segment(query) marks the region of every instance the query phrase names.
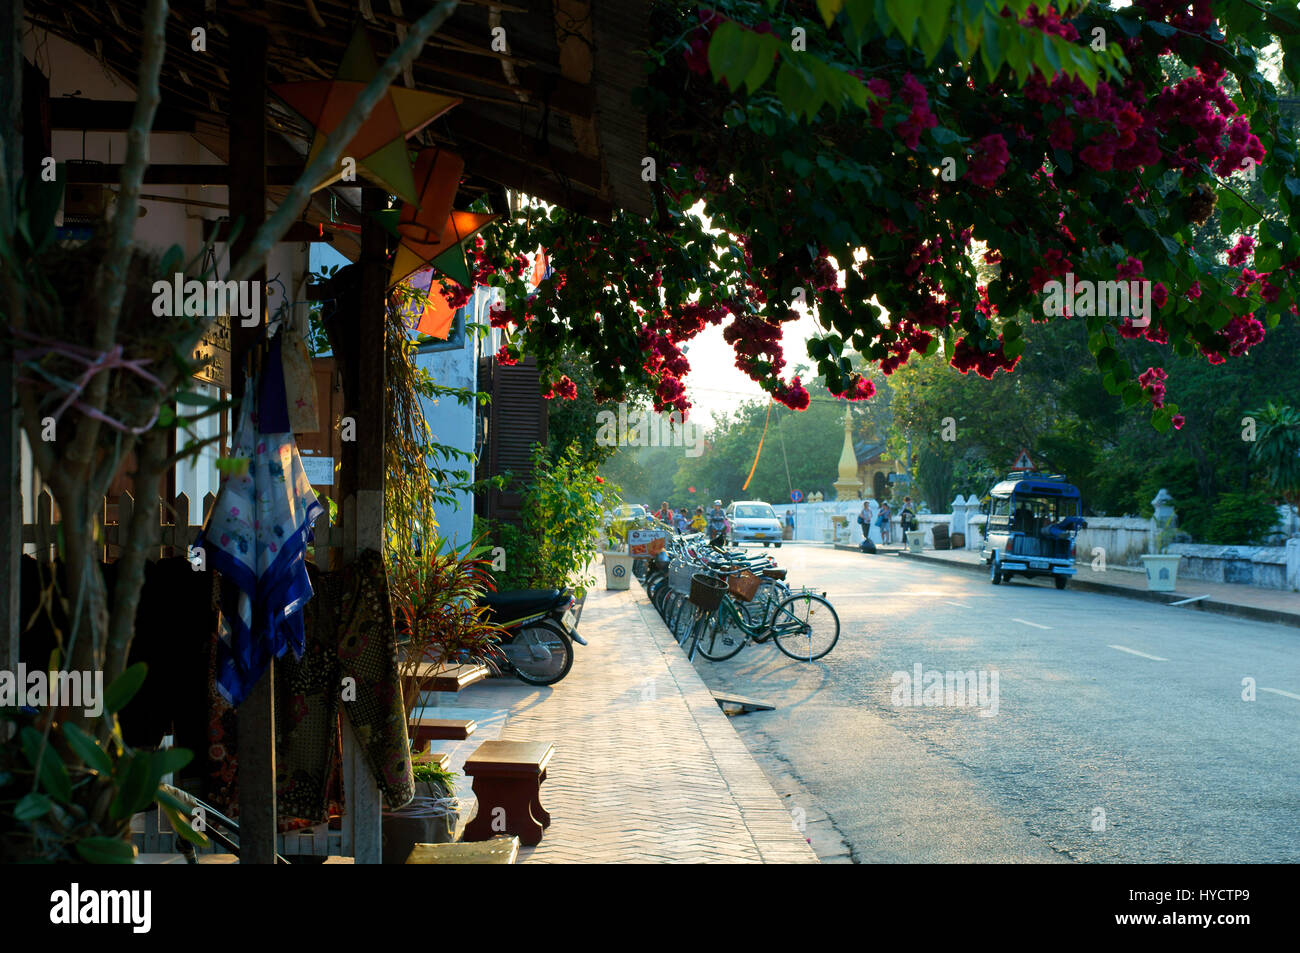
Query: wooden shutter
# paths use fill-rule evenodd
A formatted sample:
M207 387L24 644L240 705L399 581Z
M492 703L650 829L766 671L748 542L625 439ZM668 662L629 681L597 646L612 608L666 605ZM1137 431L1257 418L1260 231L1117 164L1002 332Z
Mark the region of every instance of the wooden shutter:
M491 394L491 401L483 414L486 424L484 447L477 470L477 478L482 479L510 471L513 479L505 490L490 490L480 498L479 514L486 518L518 525L521 521L523 490L532 480L531 453L534 445L547 443L547 402L540 394L540 374L534 358L528 358L516 365L500 365L493 356L481 360L479 389Z

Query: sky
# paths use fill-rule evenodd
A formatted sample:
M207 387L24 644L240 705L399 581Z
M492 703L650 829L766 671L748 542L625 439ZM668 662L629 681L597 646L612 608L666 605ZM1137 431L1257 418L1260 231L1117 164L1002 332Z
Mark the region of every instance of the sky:
M709 326L689 343L685 349L692 369L685 379L686 394L694 406L688 419L707 429L746 400L769 398L760 386L735 366L735 351L723 338L724 323L718 326ZM801 363L814 369L812 373L803 377L803 383L812 391L811 378L815 373L815 364L806 352L806 341L817 333L817 326L811 315L805 311L803 317L784 326L783 348L787 367L782 376L788 378L791 368Z

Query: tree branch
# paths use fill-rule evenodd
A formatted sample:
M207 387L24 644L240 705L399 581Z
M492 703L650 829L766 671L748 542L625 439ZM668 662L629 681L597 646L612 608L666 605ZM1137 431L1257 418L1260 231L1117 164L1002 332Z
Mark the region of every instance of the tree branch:
M133 248L133 235L138 213L140 189L148 161L149 136L160 100L159 79L166 46L165 25L168 7L167 0L150 0L142 22L143 53L137 81L137 99L131 125L127 133L127 150L122 172L120 193L106 248L95 277L97 302L94 347L100 353L106 352L115 345ZM91 465L101 425L97 420L83 415L79 420L73 443L67 455L68 460L84 467ZM97 374L87 388L86 403L102 411L107 403L109 374Z
M336 168L344 150L401 71L416 59L427 41L450 16L459 4L459 0L445 0L432 8L410 27L405 39L384 62L376 75L358 96L341 124L329 135L323 148L290 189L281 205L261 226L242 257L233 266L226 280L245 280L258 271L274 245L300 216L319 183L328 178Z

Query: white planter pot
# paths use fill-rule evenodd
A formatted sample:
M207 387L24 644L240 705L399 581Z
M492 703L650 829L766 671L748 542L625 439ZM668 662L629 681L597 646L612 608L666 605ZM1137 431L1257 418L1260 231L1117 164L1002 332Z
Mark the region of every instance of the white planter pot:
M909 552L919 553L923 551L926 535L926 530L913 530L906 533L906 541Z
M1145 568L1149 590L1171 592L1176 590L1178 564L1182 557L1178 554L1144 554L1140 556Z
M630 584L633 577L633 557L625 553L613 551L607 551L602 554L604 564L606 580L606 590L626 590L630 588Z

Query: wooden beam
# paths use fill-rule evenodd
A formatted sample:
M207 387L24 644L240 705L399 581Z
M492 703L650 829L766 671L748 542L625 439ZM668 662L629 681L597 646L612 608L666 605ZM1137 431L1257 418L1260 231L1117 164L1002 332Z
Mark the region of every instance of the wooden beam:
M147 169L143 184L156 185L196 185L217 186L231 184L232 166L224 164L153 164ZM117 184L121 179L121 164L89 164L73 163L65 166L64 181L73 184ZM276 165L262 168L265 184L276 186L292 185L302 172L302 165Z
M295 222L279 241L285 244L314 243L333 243L333 233L320 226L305 222ZM216 242L223 243L228 242L232 229L232 223L228 221L205 223L203 238L206 243L216 225ZM184 198L175 200L184 204Z
M477 143L498 153L516 157L538 168L585 186L595 192L599 192L603 184L601 160L552 146L545 151L541 151L541 144L534 138L525 137L520 130L471 115L459 115L453 110L444 121L446 130L453 136Z
M232 264L242 255L265 218L266 192L266 56L268 41L266 31L241 21L231 20L231 109L229 135L231 161L229 180L231 217L243 220L239 239L230 250ZM238 765L240 841L240 861L245 864L274 864L277 833L274 728L274 666L273 662L238 709ZM253 328L244 328L241 322L231 322L231 375L235 396L243 395L246 356L264 333L261 323ZM250 277L264 289L266 273L264 268ZM257 314L262 314L263 305L259 295Z
M524 193L601 221L610 219L613 208L612 204L596 196L563 186L555 180L530 169L525 165L489 151L465 151L466 167L476 176L504 185L510 189Z

